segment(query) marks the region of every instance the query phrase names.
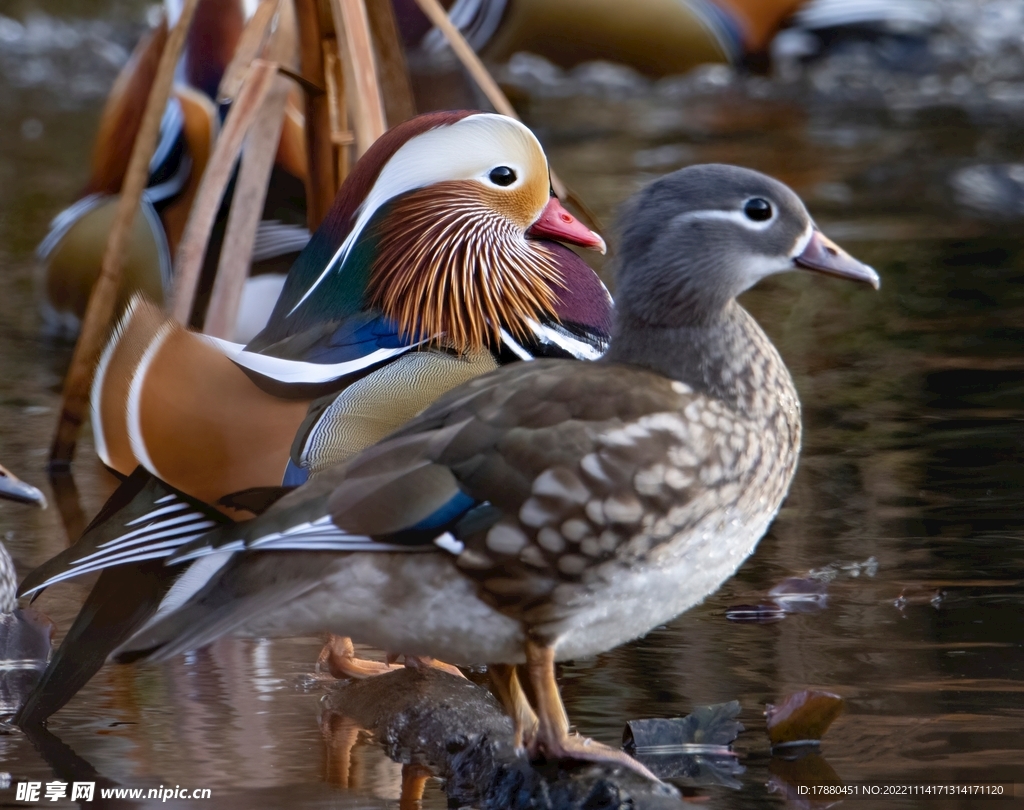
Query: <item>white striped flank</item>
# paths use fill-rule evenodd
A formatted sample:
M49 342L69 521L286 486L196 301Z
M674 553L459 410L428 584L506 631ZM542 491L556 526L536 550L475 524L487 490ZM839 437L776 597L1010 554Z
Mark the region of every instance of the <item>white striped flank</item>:
M302 523L283 531L266 535L248 544L248 548L263 550L301 550L324 551L398 551L403 552L424 550L417 546L412 546L377 542L371 537L363 535L352 535L334 525L329 515L325 515L314 521Z
M99 360L90 392L90 416L94 437L94 444L98 457L108 466L113 466L110 460L102 422L101 409L102 395L106 374L113 354L140 299L138 296L133 296L126 307L125 311L113 329Z
M202 337L210 342L236 364L265 377L289 384L319 384L333 381L352 373L366 369L407 352L415 346L406 346L390 349L379 349L355 360L332 364L324 364L302 361L289 360L245 351L244 345L208 336Z
M199 559L224 552L232 552L245 550L260 551L320 551L343 552L365 551L378 552L420 552L433 550L432 546L417 544L395 544L375 540L371 536L349 534L333 524L328 514L313 521L304 522L279 532L269 533L249 542L238 540L214 547L194 549L175 558L174 563Z
M134 373L130 383L126 411L127 432L132 453L142 466L155 476L161 477L148 453L141 429L141 395L148 369L163 343L170 334L173 327L172 322L165 322L159 329L148 346Z
M156 510L126 523L126 527L136 525L145 521L153 519L162 515L180 511L189 507L188 503L181 501L177 501L168 506Z
M139 527L98 545L95 551L71 561L65 570L25 593L30 594L56 583L89 573L120 565L169 557L179 548L197 539L218 525L205 514L192 508L188 502L179 499L173 493L158 500L158 508L125 524L125 528Z

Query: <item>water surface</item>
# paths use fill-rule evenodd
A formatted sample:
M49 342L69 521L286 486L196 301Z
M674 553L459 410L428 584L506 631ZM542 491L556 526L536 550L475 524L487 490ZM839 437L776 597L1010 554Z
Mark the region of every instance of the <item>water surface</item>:
M956 102L951 75L935 94L907 72L881 74L878 93L825 83L835 61L795 82L740 80L720 71L653 85L620 73L596 82L579 73L556 81L523 106L556 167L605 223L627 195L652 177L693 162L722 161L752 166L786 180L804 197L822 229L883 276L880 293L803 273L771 279L743 299L777 344L795 378L804 404L804 449L795 483L776 523L738 575L704 604L631 645L560 668L568 714L581 732L614 744L628 718L682 715L698 705L739 699L746 731L735 744L745 768L738 787L703 790L714 806L760 808L784 803L769 787L772 766L763 725L763 706L799 689L824 688L846 698L846 710L826 736L821 753L838 776L849 782L1024 782L1024 343L1024 242L1011 169L1024 161L1024 120L1006 100L1014 75L992 99ZM159 667L107 667L49 726L101 773L126 785L212 787L217 806L374 807L398 800L399 771L369 739L356 744L351 773L318 725L319 688L304 686L320 646L318 640L228 641ZM44 468L70 348L39 337L34 303L32 250L54 215L83 184L92 133L106 89L145 19L145 3L105 0L62 3L19 0L0 20L0 461L47 491ZM827 608L769 624L735 624L724 618L730 605L764 603L768 589L786 577L812 574L830 581ZM36 511L0 502L0 530L23 572L61 550L68 540L58 510ZM115 483L98 465L86 430L74 469L82 517L91 517ZM0 763L18 779L48 780L51 772L23 735L0 736ZM36 603L66 629L86 591L76 583L53 588ZM954 807L966 802L899 800L884 806ZM439 784L430 784L425 807L445 807Z

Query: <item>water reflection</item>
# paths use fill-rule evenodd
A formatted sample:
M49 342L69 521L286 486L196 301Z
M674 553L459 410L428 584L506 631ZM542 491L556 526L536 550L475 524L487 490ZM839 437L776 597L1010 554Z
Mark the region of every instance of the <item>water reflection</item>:
M886 283L873 297L789 275L761 286L744 300L774 339L794 375L804 403L806 445L791 497L753 559L709 602L643 639L592 660L567 663L560 672L567 709L582 733L613 744L629 718L685 715L693 706L740 700L741 788L710 788L711 804L739 808L774 806L787 794L766 787L788 781L788 766L771 757L764 730L763 706L791 692L814 687L837 693L847 702L821 748L831 770L843 781L1021 781L1024 677L1024 430L1024 248L1013 213L965 202L956 178L971 166L1012 166L1024 162L1024 134L1018 107L1001 100L1020 80L1004 76L1002 89L954 101L952 76L937 94L923 93L918 76L879 75L905 103L833 103L812 81L818 70L839 70L833 61L785 83L710 72L658 84L642 83L626 94L604 93L589 73L587 94L538 95L523 105L559 171L608 223L617 203L648 179L692 161L731 161L776 174L802 193L823 229L879 270ZM219 806L381 807L400 798L402 770L359 733L347 768L334 757L317 721L322 691L301 686L319 651L318 639L267 642L228 641L161 667L109 667L51 722L53 731L101 772L123 785L184 784L215 788ZM0 49L0 320L0 446L5 464L39 487L68 349L39 339L32 296L32 250L52 217L79 189L102 94L83 85L15 83L6 42ZM787 577L805 577L835 565L826 608L768 624L733 624L724 617L730 606L756 603ZM0 530L22 573L63 549L67 537L54 509L39 513L0 502ZM115 43L129 44L143 19L146 3L31 4L52 14L100 18ZM115 483L95 462L87 435L74 468L83 516L93 515ZM0 734L1 767L19 778L50 779L52 771L26 737ZM70 583L42 596L39 606L66 630L87 589ZM111 81L116 70L88 49L49 60L61 70L97 71ZM446 807L439 785L430 781L423 806ZM842 565L876 559L877 570L854 575ZM358 788L341 788L343 771L358 778ZM20 18L29 0L0 12ZM885 808L916 806L906 799L885 801Z

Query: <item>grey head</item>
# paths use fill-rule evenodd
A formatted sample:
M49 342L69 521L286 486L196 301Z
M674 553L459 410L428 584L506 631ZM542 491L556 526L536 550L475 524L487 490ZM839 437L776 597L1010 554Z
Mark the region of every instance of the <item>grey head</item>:
M627 205L622 216L615 305L621 321L634 322L650 327L690 327L713 323L733 299L768 275L803 268L879 286L877 273L844 252L820 233L799 197L784 184L759 172L729 165L711 164L689 167L664 176L643 189Z

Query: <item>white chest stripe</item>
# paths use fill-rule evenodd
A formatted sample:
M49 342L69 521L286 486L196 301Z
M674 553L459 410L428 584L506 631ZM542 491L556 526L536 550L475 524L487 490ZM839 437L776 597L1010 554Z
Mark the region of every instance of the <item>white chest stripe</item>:
M352 373L372 366L407 352L415 346L407 346L389 349L378 349L358 359L334 364L325 364L284 359L245 351L244 345L208 336L203 336L235 363L268 378L291 384L303 383L316 384L329 382Z
M141 398L147 372L156 355L171 332L172 324L168 322L162 325L146 350L134 373L129 388L126 419L128 436L132 452L139 463L155 476L161 477L147 451L141 425Z
M532 320L529 321L530 327L541 340L555 345L577 358L585 360L596 360L603 356L604 352L592 345L576 338L564 330L559 330Z

